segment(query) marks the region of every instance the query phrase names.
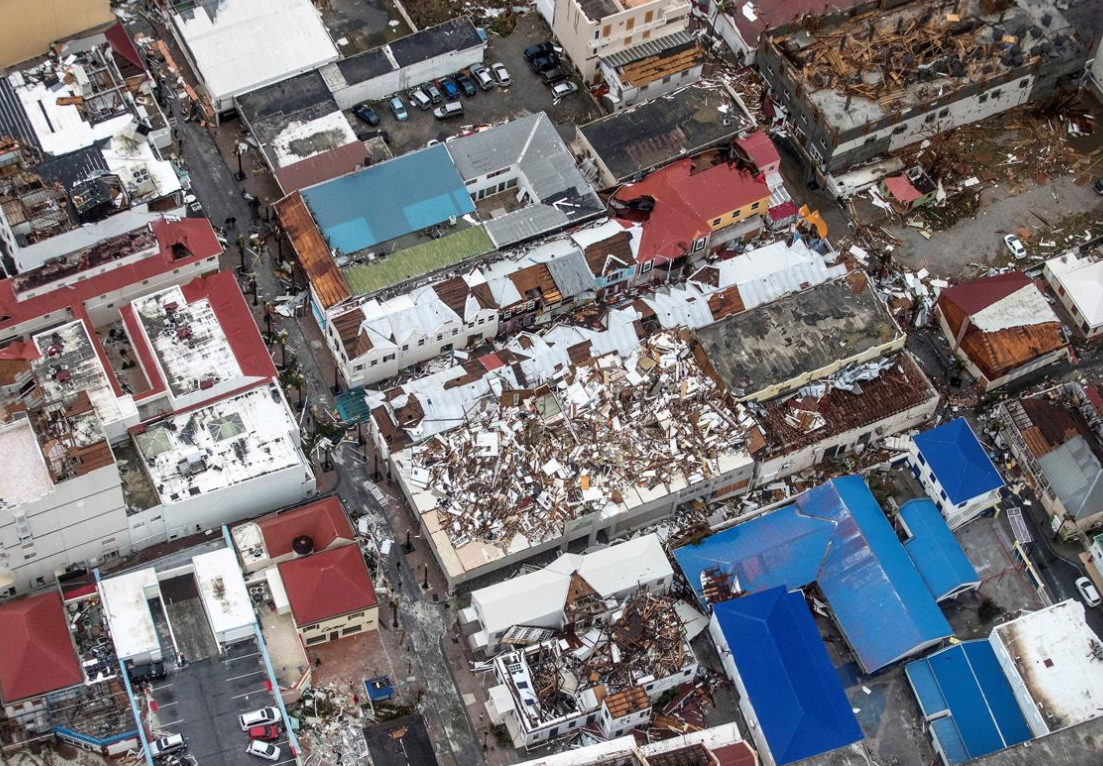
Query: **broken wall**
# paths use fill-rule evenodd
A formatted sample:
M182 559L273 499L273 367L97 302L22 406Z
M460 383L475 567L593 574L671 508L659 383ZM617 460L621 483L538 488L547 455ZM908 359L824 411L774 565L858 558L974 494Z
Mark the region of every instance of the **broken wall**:
M45 54L53 43L67 39L87 31L107 27L116 21L109 0L0 0L0 15L4 20L0 25L0 68L4 68Z

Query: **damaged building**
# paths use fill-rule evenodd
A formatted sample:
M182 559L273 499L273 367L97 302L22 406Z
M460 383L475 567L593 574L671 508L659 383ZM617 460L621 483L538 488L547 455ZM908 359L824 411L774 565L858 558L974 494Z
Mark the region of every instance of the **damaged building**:
M861 7L780 26L758 44L757 66L789 114L789 123L810 162L824 172L835 172L895 151L961 125L975 122L1031 101L1043 99L1081 74L1089 51L1052 2L1029 3L1024 0L917 0L886 9L883 3L867 3Z
M544 353L523 366L519 355L477 361L469 376L454 378L440 392L421 399L404 392L394 406L397 422L373 417L373 425L405 433L406 447L392 437L391 466L450 587L576 540L613 537L673 512L679 504L701 497L723 497L744 491L755 467L747 451L755 426L747 411L731 405L719 386L702 371L686 336L665 331L640 342L631 323L619 333L624 351L595 352L590 342ZM453 411L456 417L457 427L439 431L442 414ZM492 363L500 374L487 379L483 366ZM540 339L522 336L529 345Z
M492 665L498 685L490 689L487 709L492 722L505 725L515 746L528 748L593 726L604 738L619 737L650 722L653 703L666 692L693 678L699 666L676 609L674 597L644 590L622 601L604 598L579 577L571 581L564 609L566 627L549 639L498 655Z

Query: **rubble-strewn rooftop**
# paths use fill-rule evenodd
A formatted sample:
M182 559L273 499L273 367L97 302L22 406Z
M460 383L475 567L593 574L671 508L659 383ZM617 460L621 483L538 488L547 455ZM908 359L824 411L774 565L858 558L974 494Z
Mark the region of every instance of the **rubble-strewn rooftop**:
M121 395L114 387L83 320L78 320L35 335L33 341L40 356L32 364L43 399L49 401L62 400L81 391L86 392L101 421L105 424L113 423L136 412L132 400Z
M163 504L213 491L281 470L300 465L307 471L296 439L298 428L283 400L277 384L271 383L213 403L201 409L180 413L153 425L135 435L135 441L150 477Z
M461 425L396 458L430 530L442 530L449 545L459 549L474 542L513 551L559 537L573 521L594 512L610 518L625 510L732 471L749 460L746 450L748 415L730 408L718 386L698 367L687 341L676 333L660 333L626 358L610 353L561 371L550 388L518 394L516 404L501 406L486 400Z

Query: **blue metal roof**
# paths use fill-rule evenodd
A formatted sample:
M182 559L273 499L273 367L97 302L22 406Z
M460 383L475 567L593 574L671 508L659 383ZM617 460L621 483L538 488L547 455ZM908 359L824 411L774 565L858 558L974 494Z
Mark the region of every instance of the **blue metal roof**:
M802 594L777 587L719 604L714 608L714 615L723 634L774 761L779 766L834 750L860 740L862 733Z
M905 670L925 718L939 717L931 723L937 745L951 766L1015 745L1032 738L1032 734L989 642L985 640L973 640L946 648L926 658L909 663Z
M730 578L733 591L757 592L781 585L792 591L816 581L827 599L863 670L870 673L954 634L949 625L864 481L857 475L835 479L799 496L793 505L756 518L715 535L694 546L686 546L675 551L676 560L700 599L705 602L702 576L715 569Z
M931 500L923 498L909 501L900 508L900 515L913 537L904 543L905 550L936 601L949 597L965 587L976 587L980 585L981 579L937 508Z
M473 212L475 208L463 180L443 144L393 159L306 189L301 192L315 220L330 246L343 253L350 254L447 221L451 216L459 217Z
M965 419L960 417L913 437L917 447L948 496L950 503L957 505L1004 486L1003 480Z

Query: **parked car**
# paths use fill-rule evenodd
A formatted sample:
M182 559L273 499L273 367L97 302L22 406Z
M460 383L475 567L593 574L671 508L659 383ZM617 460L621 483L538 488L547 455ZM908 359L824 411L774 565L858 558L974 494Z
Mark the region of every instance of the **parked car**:
M132 683L144 683L152 680L164 678L166 674L163 662L159 661L155 661L150 663L134 665L128 669L128 674Z
M555 53L555 48L551 43L545 41L529 47L522 52L525 60L531 62L535 59Z
M1008 234L1003 239L1005 245L1015 259L1023 259L1027 254L1025 247L1021 242L1018 237L1012 234Z
M540 73L540 77L546 85L552 85L567 79L569 74L561 68L556 67Z
M563 98L578 92L578 86L573 82L568 80L568 81L559 82L552 86L552 94L554 98Z
M501 62L496 62L491 65L491 71L496 82L503 87L508 87L511 83L511 79L507 69Z
M397 121L405 121L409 118L404 104L400 97L394 96L388 102L393 115Z
M382 139L385 144L390 144L389 132L386 130L366 130L357 132L357 140L363 142L377 137Z
M173 734L153 741L149 743L149 753L152 758L157 759L173 753L181 752L187 749L187 746L182 735L178 734Z
M465 73L461 71L456 73L453 77L454 81L459 85L465 95L470 97L476 95L477 91L472 79Z
M1076 587L1085 603L1090 607L1095 607L1100 605L1101 599L1099 592L1089 578L1085 577L1080 577L1075 582Z
M239 716L239 723L242 731L247 731L256 726L273 725L280 722L280 715L279 710L275 707L265 707Z
M282 736L282 731L280 727L275 725L267 725L249 728L248 735L251 740L276 741Z
M429 97L433 105L434 104L439 104L444 101L444 97L441 91L432 83L427 83L421 87Z
M461 92L459 87L450 77L443 77L438 81L444 93L445 97L449 100L455 100L461 98Z
M376 112L365 103L354 107L353 112L357 117L366 122L372 127L380 125L380 118Z
M546 70L557 67L561 64L561 60L558 54L554 52L546 56L542 56L532 60L530 63L533 72L538 74Z
M469 70L471 75L483 90L489 90L495 86L495 81L493 76L487 68L481 64L473 64Z
M280 747L264 741L253 739L250 742L246 749L247 754L255 756L271 761L276 761L280 759L282 751Z
M462 103L453 101L442 105L433 110L434 117L441 120L462 116L464 112Z
M430 109L432 105L432 102L427 94L420 88L414 88L409 92L409 96L410 103L423 111Z

